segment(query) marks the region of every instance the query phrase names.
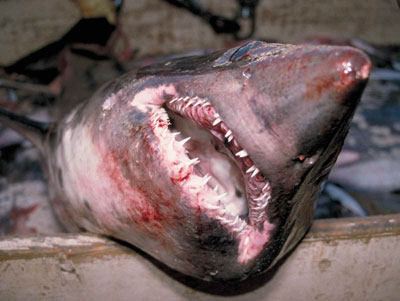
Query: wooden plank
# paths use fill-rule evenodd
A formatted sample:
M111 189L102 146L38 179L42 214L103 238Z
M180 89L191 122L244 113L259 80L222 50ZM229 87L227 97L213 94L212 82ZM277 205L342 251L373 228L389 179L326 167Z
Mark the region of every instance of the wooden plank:
M293 42L316 36L338 39L360 38L373 43L384 44L400 43L400 11L396 0L345 0L329 1L311 0L307 1L285 0L259 1L257 12L257 29L255 38L274 39L284 42ZM163 54L173 52L182 52L202 48L222 48L234 42L230 35L216 35L205 22L185 11L174 7L161 0L136 0L134 1L125 1L123 11L123 22L132 46L140 49L141 54ZM1 0L0 6L0 65L8 64L58 38L80 19L80 13L73 1L55 0ZM215 13L229 17L233 17L237 9L235 0L202 0L201 3Z
M91 234L70 234L51 236L23 237L4 237L0 239L0 300L94 300L158 300L162 298L166 300L334 300L397 300L400 291L400 214L393 215L331 220L317 220L304 240L288 258L272 273L237 284L225 283L213 284L195 280L176 273L153 261L147 255L107 239Z
M388 235L400 235L400 214L372 216L361 218L351 218L329 219L316 220L306 237L306 241L310 242L317 240L344 239L369 238Z

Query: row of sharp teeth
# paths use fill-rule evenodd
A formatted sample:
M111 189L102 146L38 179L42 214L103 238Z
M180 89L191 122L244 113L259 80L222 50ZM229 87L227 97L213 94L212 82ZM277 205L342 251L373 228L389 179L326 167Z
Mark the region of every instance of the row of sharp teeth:
M175 107L180 111L185 110L191 106L193 108L211 106L210 102L197 96L193 97L186 96L184 97L177 97L169 101L170 105L176 102L182 102ZM254 218L258 220L262 219L265 214L264 210L267 206L271 197L270 194L270 188L268 180L267 182L261 190L263 192L258 198L252 199L258 202L264 200L266 200L255 208L258 212ZM247 224L246 222L237 216L234 220L225 217L221 215L217 215L216 217L221 223L229 225L233 231L241 232ZM215 197L218 203L216 204L208 204L205 206L209 209L219 211L225 209L221 203L220 199L226 196L226 192ZM250 178L254 178L260 171L254 164L245 171L246 174L250 174ZM229 144L234 138L232 131L228 128L223 136L226 138ZM218 113L215 113L212 125L214 127L223 121ZM250 155L243 149L233 154L237 157L244 158ZM205 186L211 178L211 176L207 174L202 178L204 179L201 184ZM201 163L197 157L189 161L189 163L195 165ZM188 137L178 142L182 147L191 137ZM213 189L216 193L218 189L218 185L217 184ZM174 133L177 137L180 133Z
M187 103L180 109L187 109L191 104L193 108L197 106L201 106L203 107L211 105L207 100L202 99L197 96L196 96L192 98L188 96L184 96L186 97L177 97L171 100L170 101L171 104L177 101L182 101ZM259 173L259 169L252 165L251 167L246 170L246 175L247 173L251 173L251 179ZM234 137L232 132L229 128L224 136L227 139L228 143L232 141ZM212 124L212 126L215 126L222 122L222 120L219 114L215 113L214 115L215 119ZM242 150L234 154L240 158L244 158L244 157L248 156L247 152L244 150ZM186 142L184 139L182 145ZM190 137L189 137L185 139L190 139Z
M177 101L182 101L186 103L183 109L185 109L192 105L194 107L201 106L203 107L211 105L208 101L197 96L196 96L192 98L188 96L184 96L186 97L177 97L169 101L170 105L171 104Z
M175 132L171 134L174 136L174 139L171 140L171 143L178 143L182 148L186 142L188 142L191 138L190 136L180 141L175 140L176 135L177 136L181 134L180 132ZM204 175L202 180L203 181L199 184L203 186L207 185L207 184L211 178L212 177L208 174ZM196 165L200 163L200 159L197 157L196 158L190 159L188 162L189 165ZM216 199L219 200L224 197L228 195L226 194L228 193L224 192L223 193L217 196ZM217 184L213 189L213 190L216 194L218 191L219 186ZM209 208L212 209L216 209L217 207L216 205L214 208ZM218 207L219 209L220 207L220 206Z
M238 217L235 219L223 217L228 215L222 201L220 200L227 196L226 192L219 193L220 188L219 188L218 184L212 189L215 195L212 199L212 203L207 203L203 205L208 209L216 212L216 217L222 224L229 225L232 230L239 233L247 226L246 222ZM156 129L157 128L163 127L170 122L166 122L168 117L159 111L153 115L153 123ZM190 136L179 141L175 138L180 135L180 132L173 132L169 147L173 149L173 144L177 143L178 147L183 147L191 138ZM199 180L198 185L205 188L212 177L208 173ZM198 105L202 105L205 106L210 104L199 99L196 103L189 100L190 103L188 106L186 103L185 108L189 107L190 104ZM200 163L200 159L196 157L186 162L189 166L193 166ZM189 97L181 97L169 101L172 103L178 100L183 100L185 101L189 99ZM167 126L161 133L165 138L168 128ZM218 122L214 124L217 124L222 121L222 119Z
M248 173L252 172L251 177L252 178L258 174L260 170L253 165L245 171ZM228 129L224 136L227 140L229 142L230 142L234 139L232 131L229 129ZM243 158L248 156L248 154L243 148L242 150L236 153L235 156L240 157L238 158ZM221 122L222 122L222 119L221 119L219 114L217 113L215 114L214 115L215 119L212 125L215 126Z
M248 173L252 172L251 177L252 178L258 174L260 170L253 165L245 171ZM230 142L234 139L232 131L229 129L228 129L224 136L227 140L229 142ZM243 158L248 156L248 153L244 150L242 148L242 150L236 153L235 156L240 157L238 158ZM221 122L222 122L222 119L221 119L219 114L217 113L215 114L214 115L215 119L212 125L215 126Z
M228 219L223 217L224 216L216 216L216 220L217 219L223 224L229 225L234 232L239 232L237 233L243 234L242 231L247 227L247 223L243 220L238 217L240 216L235 216L237 217L233 220Z

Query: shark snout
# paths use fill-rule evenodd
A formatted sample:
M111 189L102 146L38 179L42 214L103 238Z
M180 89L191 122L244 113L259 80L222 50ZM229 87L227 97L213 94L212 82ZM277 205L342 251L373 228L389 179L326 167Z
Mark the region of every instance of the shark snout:
M371 64L369 59L363 52L351 47L327 46L282 46L279 51L265 51L264 60L260 60L249 67L252 75L246 87L236 95L229 96L234 102L216 103L233 132L234 131L245 148L264 174L274 176L278 174L285 178L291 177L297 183L305 171L304 167L312 167L330 146L336 134L342 137L346 135L350 121L358 104L369 75ZM292 165L299 165L298 172L293 172ZM238 112L247 118L237 118ZM225 97L221 95L217 99Z

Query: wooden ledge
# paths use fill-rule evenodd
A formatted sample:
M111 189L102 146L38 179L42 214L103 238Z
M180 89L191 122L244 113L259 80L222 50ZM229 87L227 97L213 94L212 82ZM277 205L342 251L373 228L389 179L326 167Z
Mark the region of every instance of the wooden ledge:
M152 261L148 256L106 238L86 233L45 236L15 237L11 236L0 238L0 300L39 300L46 299L68 300L87 299L110 300L157 300L161 298L168 300L220 300L228 298L242 300L340 300L344 299L359 300L394 300L398 297L400 284L400 214L357 218L317 220L304 240L273 274L245 281L239 284L212 284L194 280L169 270Z

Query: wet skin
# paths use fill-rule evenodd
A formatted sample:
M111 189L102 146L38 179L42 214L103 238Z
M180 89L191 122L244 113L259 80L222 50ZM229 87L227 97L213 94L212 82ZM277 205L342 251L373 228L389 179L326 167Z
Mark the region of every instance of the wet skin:
M322 183L336 159L348 130L350 120L357 105L369 74L370 62L361 51L347 47L298 46L253 42L243 46L205 56L179 59L145 68L108 83L90 99L78 107L45 134L40 142L35 141L44 154L51 199L61 221L73 232L82 229L111 236L131 243L172 268L189 275L206 280L238 280L266 271L298 243L312 223L314 205Z

